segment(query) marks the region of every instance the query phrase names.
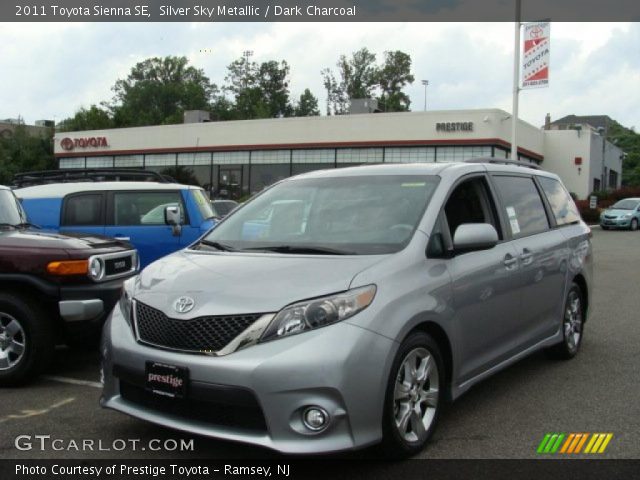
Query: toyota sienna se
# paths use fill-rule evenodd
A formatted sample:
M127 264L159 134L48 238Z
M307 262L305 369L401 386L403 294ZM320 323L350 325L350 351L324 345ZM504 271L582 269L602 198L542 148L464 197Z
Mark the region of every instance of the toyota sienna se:
M444 402L457 398L479 381L541 348L564 360L575 356L580 348L588 307L592 270L591 234L558 176L522 166L499 164L493 159L458 163L368 166L313 172L281 181L235 211L195 244L155 262L125 284L120 302L105 326L102 346L103 406L157 424L202 435L260 445L288 453L317 453L359 448L382 442L387 452L397 457L416 454L433 434Z

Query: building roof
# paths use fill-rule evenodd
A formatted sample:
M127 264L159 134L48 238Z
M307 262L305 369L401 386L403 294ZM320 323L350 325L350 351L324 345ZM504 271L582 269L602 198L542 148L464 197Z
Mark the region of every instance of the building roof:
M573 115L568 115L552 122L551 125L560 126L566 126L578 124L586 124L591 126L596 129L601 128L607 128L613 121L608 115L590 115L582 116L571 114Z

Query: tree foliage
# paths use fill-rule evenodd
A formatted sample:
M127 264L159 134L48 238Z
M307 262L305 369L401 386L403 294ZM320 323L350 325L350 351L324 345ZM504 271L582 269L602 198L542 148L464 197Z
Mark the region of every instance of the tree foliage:
M301 95L294 109L294 116L299 117L312 116L316 116L320 115L318 107L318 100L312 93L309 89L305 89Z
M411 59L409 55L401 51L388 51L384 53L384 62L380 65L376 65L376 55L365 47L355 52L349 57L341 55L336 65L337 69L337 74L328 68L322 70L323 83L327 92L327 115L336 114L344 114L348 112L350 99L361 98L377 98L380 107L383 111L409 111L410 100L407 94L402 91L407 84L413 83L414 77L411 73ZM379 88L381 95L373 95Z
M636 133L634 127L627 128L615 121L609 126L608 133L608 139L613 142L624 151L626 155L623 161L623 169L622 184L625 186L631 186L635 187L640 186L640 134Z
M49 133L45 135L31 135L24 125L18 125L10 136L0 136L0 184L9 184L15 174L20 172L52 169L56 166L53 155L53 139L52 141L53 130Z
M216 85L211 83L202 70L188 65L188 58L168 56L163 58L154 57L139 63L134 66L127 78L116 81L113 90L115 95L110 107L115 126L136 126L182 123L185 110L207 110L218 90Z
M93 104L89 109L81 108L76 112L74 116L59 122L56 128L60 131L77 131L103 129L113 128L114 123L108 111Z

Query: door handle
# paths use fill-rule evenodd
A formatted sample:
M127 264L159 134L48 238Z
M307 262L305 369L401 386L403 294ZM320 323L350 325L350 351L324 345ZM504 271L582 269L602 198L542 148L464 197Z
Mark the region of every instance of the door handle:
M524 247L522 254L521 253L520 258L522 261L523 265L529 265L532 263L533 259L533 254L529 249L525 248Z
M513 270L517 265L518 259L510 254L506 254L503 260L503 264L504 264L507 270Z
M115 236L114 238L117 240L126 241L130 241L130 237L126 236Z

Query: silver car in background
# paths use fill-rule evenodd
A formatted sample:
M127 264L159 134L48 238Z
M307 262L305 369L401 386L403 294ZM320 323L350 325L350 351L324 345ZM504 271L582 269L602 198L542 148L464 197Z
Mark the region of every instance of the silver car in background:
M368 166L313 172L282 181L243 205L195 244L155 262L125 285L122 298L105 327L102 343L104 387L101 405L151 422L197 434L260 445L288 453L318 453L360 448L380 442L394 456L410 456L422 449L434 431L444 402L456 399L477 382L539 349L546 349L553 357L574 358L580 347L590 299L592 259L591 234L557 175L489 159L459 163Z

